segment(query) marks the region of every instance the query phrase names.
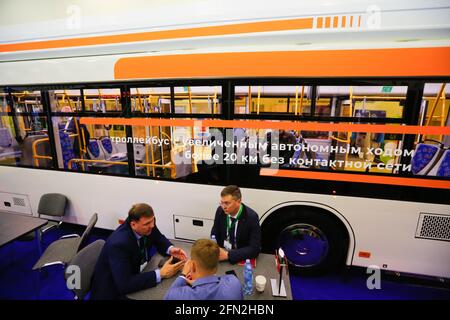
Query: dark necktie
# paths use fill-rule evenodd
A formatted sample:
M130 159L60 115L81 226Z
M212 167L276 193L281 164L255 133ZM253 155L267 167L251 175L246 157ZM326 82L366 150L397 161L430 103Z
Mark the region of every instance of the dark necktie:
M231 221L231 225L229 231L230 241L233 249L237 248L236 247L235 238L235 230L236 218L234 218L230 217Z
M147 240L145 236L144 236L139 239L139 240L140 260L142 265L147 260L146 258L146 254Z

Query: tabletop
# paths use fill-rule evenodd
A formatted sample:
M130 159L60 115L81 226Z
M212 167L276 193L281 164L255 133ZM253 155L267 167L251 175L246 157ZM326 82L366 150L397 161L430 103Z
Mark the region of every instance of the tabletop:
M35 217L29 215L25 215L16 213L9 213L0 211L0 247L44 225L47 224L48 220L43 219Z
M286 297L272 296L271 279L276 279L276 289L278 293L279 276L275 262L275 256L273 255L260 253L256 261L256 266L253 271L253 293L248 296L244 296L244 300L292 300L292 293L288 274L283 273L283 282L285 286ZM164 279L155 287L143 290L127 295L128 298L138 300L162 300L167 291L177 276L168 279ZM241 283L243 283L243 265L233 264L223 261L219 263L217 275L224 275L226 271L234 270ZM255 277L258 275L263 275L266 277L267 281L265 289L262 293L255 290ZM174 245L183 249L190 257L190 249L193 243L176 240L170 240ZM156 269L162 257L158 254L152 258L143 271L150 271Z

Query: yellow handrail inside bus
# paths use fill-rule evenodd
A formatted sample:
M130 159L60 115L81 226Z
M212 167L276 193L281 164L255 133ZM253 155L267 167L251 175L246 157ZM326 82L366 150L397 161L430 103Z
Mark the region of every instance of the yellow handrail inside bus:
M295 89L295 104L294 115L297 115L298 111L298 86L296 86Z
M142 102L141 95L138 88L136 88L137 95L139 107L139 109L142 113L143 111L143 107Z
M262 87L258 86L257 97L257 115L259 115L260 111L260 100L261 92L261 88Z
M429 126L433 118L433 116L435 112L440 99L443 99L443 103L444 103L442 111L445 107L445 89L446 83L443 83L441 86L439 91L436 97L431 110L430 115L426 123L426 126ZM423 136L423 140L425 140L425 135L426 137L425 133ZM441 136L441 141L442 139L442 134ZM442 115L443 117L443 113L444 113L443 111Z
M188 113L191 114L192 114L192 95L191 88L189 85L188 90L189 104L189 108ZM196 172L196 166L193 156L191 159L191 169L193 173ZM191 127L191 136L193 140L194 138L194 127ZM196 147L192 145L191 148L191 154L194 154L195 148Z
M37 144L40 143L47 141L49 141L49 140L48 136L47 138L43 138L35 140L32 145L32 155L36 167L39 167L39 163L38 159L52 159L52 157L48 156L38 155L37 152L36 147L37 149Z
M248 112L251 113L252 113L252 93L251 86L249 86L248 89L248 100L247 98L248 104Z
M214 87L213 103L213 110L212 114L215 114L216 109L217 105L217 86Z
M79 150L80 154L80 156L83 160L84 156L84 154L87 150L86 149L86 145L82 146L81 139L80 131L77 118L75 117L74 116L74 121L78 143ZM83 141L85 141L84 131L83 133L82 131L83 137L82 135ZM82 169L84 172L84 165Z
M442 93L442 101L441 118L441 126L444 126L445 124L446 119L445 114L446 98L445 87ZM440 141L443 141L443 135L440 135Z
M350 143L350 139L341 139L333 135L331 136L330 137L330 138L339 142L346 143Z
M430 116L426 123L426 126L429 126L431 122L432 118L433 115L440 99L441 99L442 95L444 91L444 89L446 85L446 83L443 83L439 91L433 104L432 110L430 114Z
M304 94L305 87L303 85L302 88L300 100L300 106L299 115L302 115L303 104Z

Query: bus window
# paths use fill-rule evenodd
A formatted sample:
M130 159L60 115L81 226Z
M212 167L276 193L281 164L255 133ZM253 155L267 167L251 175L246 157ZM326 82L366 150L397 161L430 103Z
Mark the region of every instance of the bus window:
M82 101L81 90L56 90L52 91L49 91L51 104L51 112L63 112L67 113L74 112L82 112Z
M173 149L171 127L153 126L133 126L133 137L135 141L133 145L134 149L135 166L136 170L136 175L142 176L171 179L172 171L171 153Z
M169 87L141 87L139 88L131 88L131 112L150 113L171 113L171 93Z
M15 116L1 116L0 125L0 164L28 166L44 168L52 168L52 159L47 127L47 120L45 116L27 115L17 115Z
M218 166L210 166L210 161L213 153L210 144L213 128L197 126L190 127L170 126L133 126L133 132L134 154L136 171L136 175L155 178L172 179L191 179L200 178L200 176L209 174L210 169ZM214 164L220 164L219 160L218 162ZM216 133L213 137L217 137Z
M85 125L80 123L80 118L73 115L69 115L66 117L52 117L53 128L59 169L60 168L76 171L128 175L128 163L126 143L115 143L111 137L121 136L125 136L125 130L124 126L102 125Z
M86 111L101 112L103 113L108 112L121 112L122 110L120 89L114 88L99 88L95 89L83 89L85 109Z
M402 118L404 105L406 100L407 86L317 86L315 110L314 115L319 116L344 117L367 118L383 118L398 119Z
M450 98L449 85L444 83L428 83L424 85L424 90L419 120L419 125L426 126L449 126L449 112ZM449 142L444 140L441 135L427 135L426 137L418 136L418 139L432 139L445 144L449 148Z
M175 113L182 114L220 114L221 110L222 90L221 86L187 86L183 87L174 87Z
M16 113L29 113L44 112L42 101L41 92L39 91L22 91L20 92L14 92L10 95L12 95L13 103L13 107Z
M309 115L311 104L310 96L311 92L311 86L298 86L235 86L235 114L246 114L287 113L297 115Z
M415 140L415 151L411 161L413 175L426 176L437 176L441 178L450 178L450 136L441 134L417 134ZM450 95L447 91L449 87L447 83L428 83L424 85L424 90L419 119L419 126L436 126L445 127L450 125L449 107L450 103Z

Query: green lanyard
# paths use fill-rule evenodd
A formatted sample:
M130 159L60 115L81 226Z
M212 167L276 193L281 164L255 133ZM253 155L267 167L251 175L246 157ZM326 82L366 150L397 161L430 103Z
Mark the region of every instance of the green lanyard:
M231 224L231 219L229 215L227 215L227 232L229 236L230 232L231 226L232 222ZM239 218L243 210L243 205L241 204L238 212L235 219L238 220L239 220Z

